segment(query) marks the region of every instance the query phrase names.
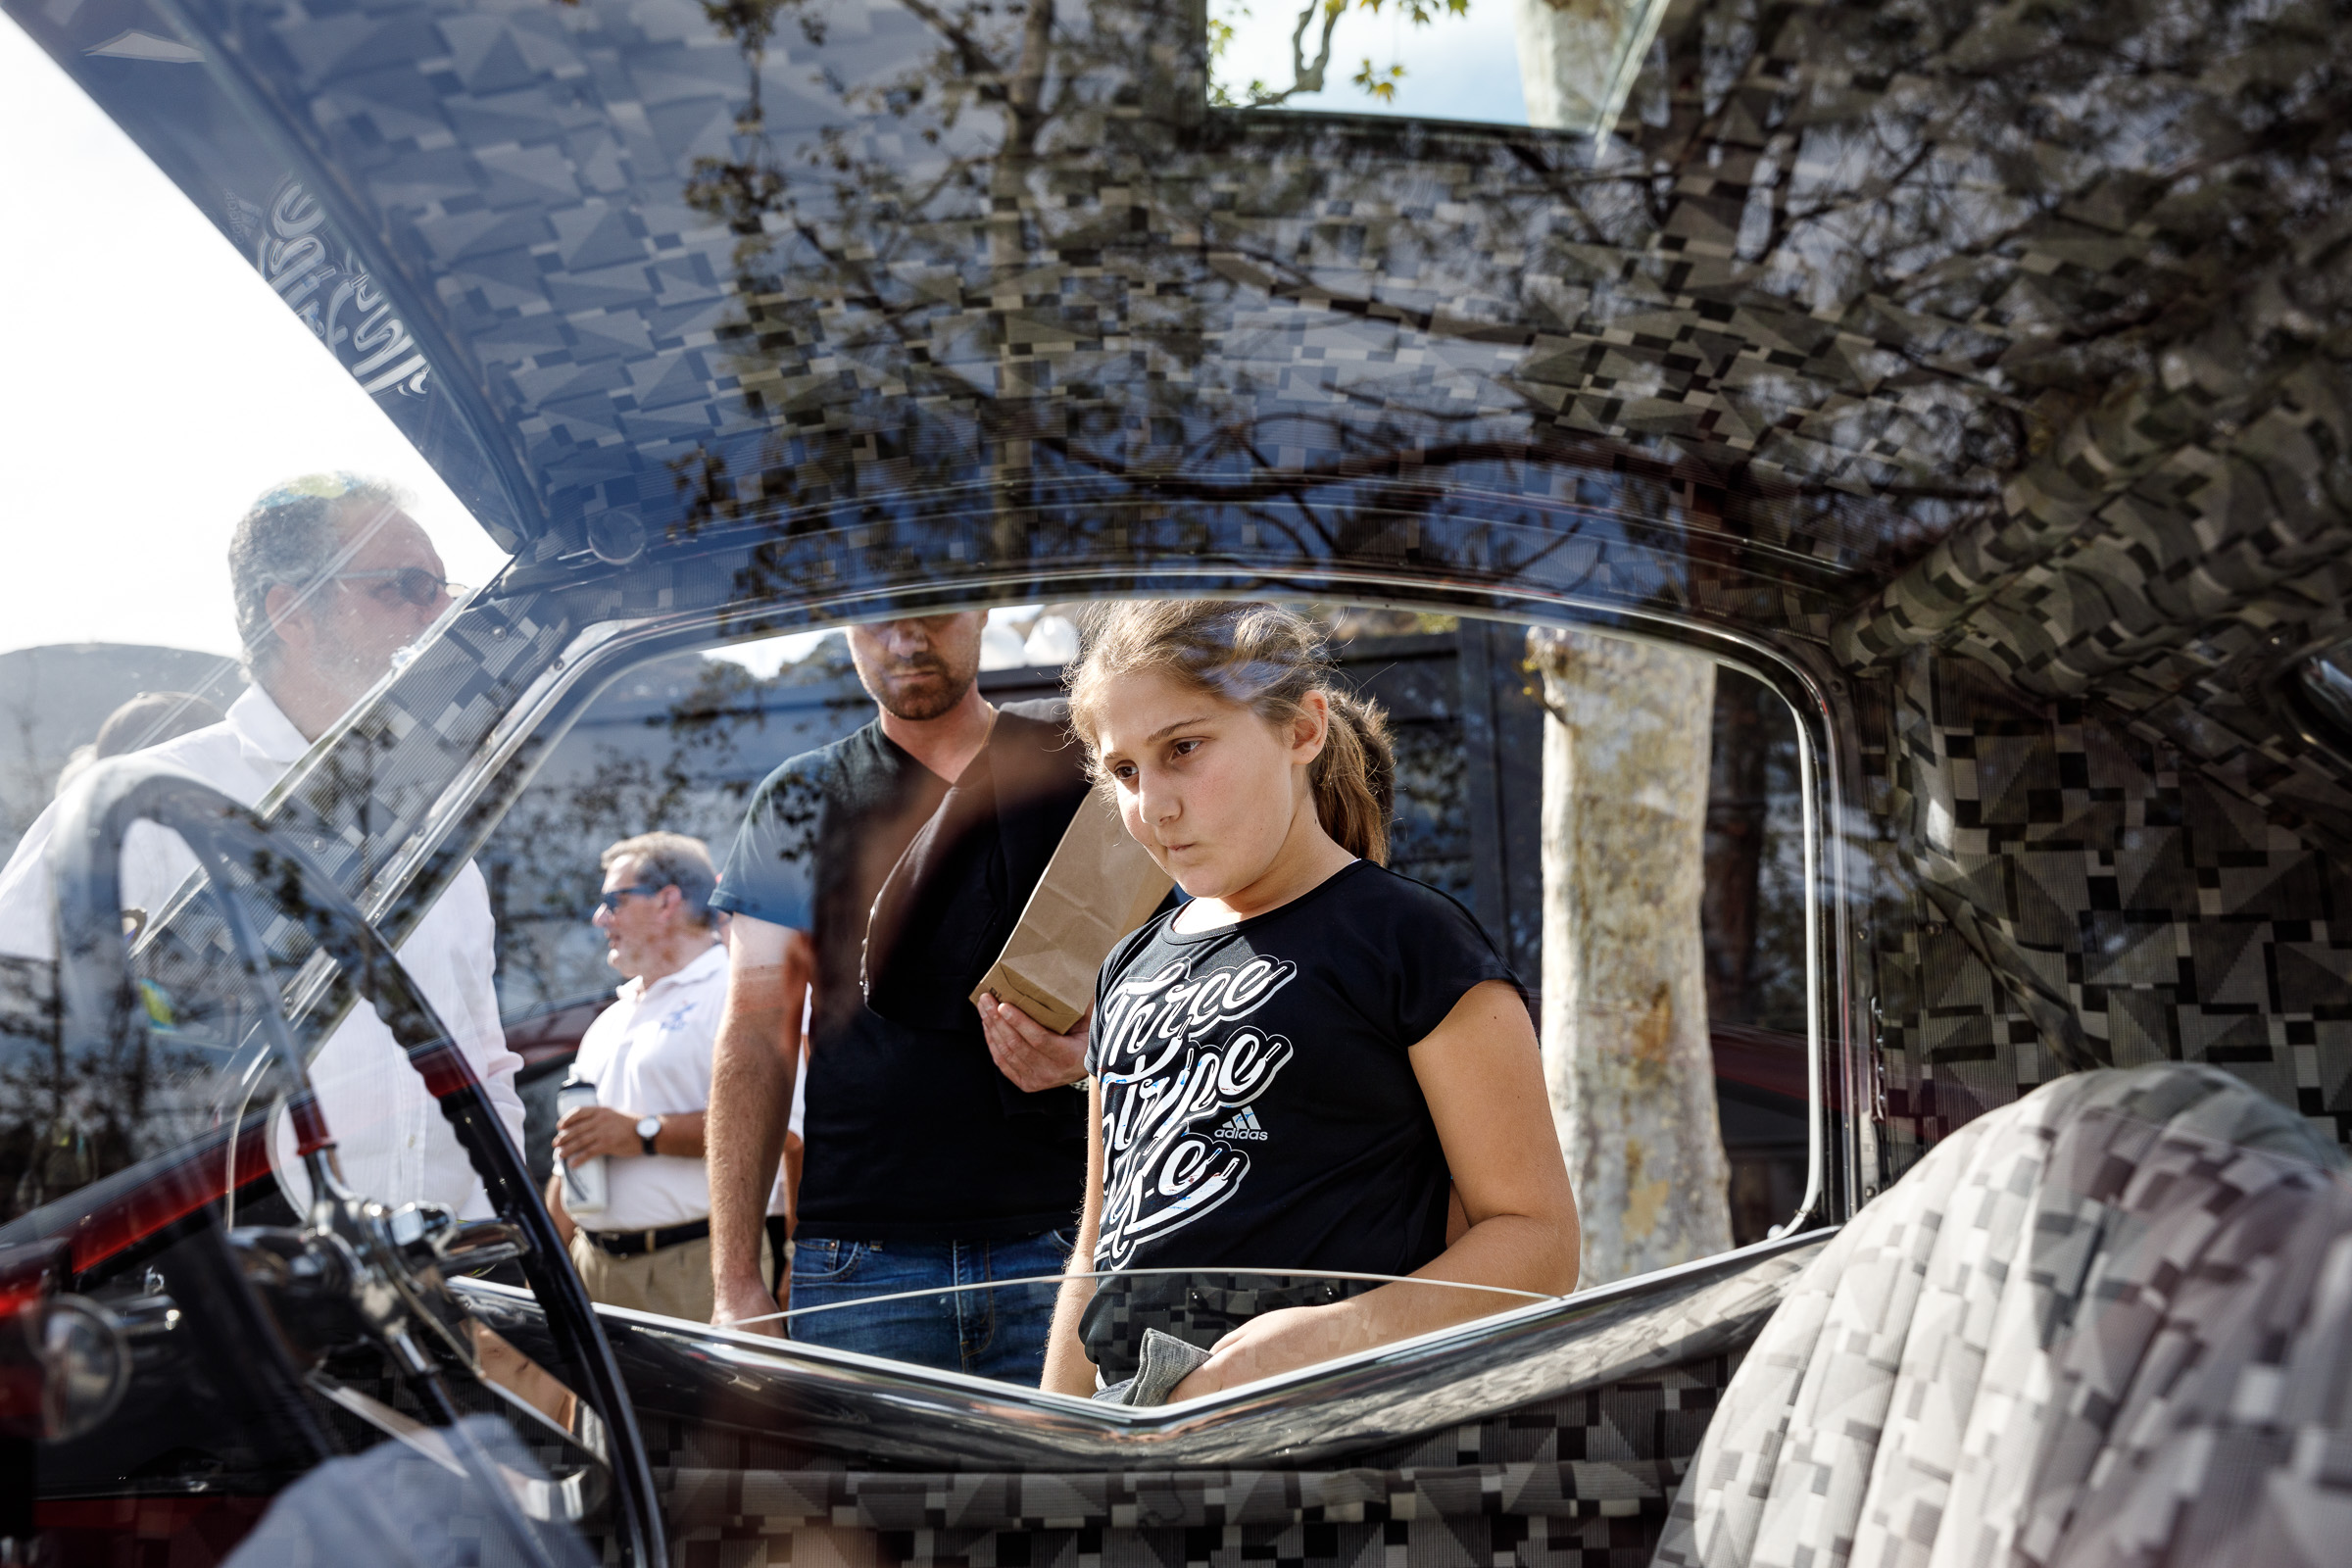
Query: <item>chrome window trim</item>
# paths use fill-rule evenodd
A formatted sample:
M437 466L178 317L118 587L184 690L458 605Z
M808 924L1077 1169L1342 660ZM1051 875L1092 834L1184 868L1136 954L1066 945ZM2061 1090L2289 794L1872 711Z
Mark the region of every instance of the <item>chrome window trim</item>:
M1105 1405L1059 1394L612 1307L598 1307L642 1413L773 1437L872 1469L1094 1470L1232 1465L1298 1467L1341 1460L1502 1412L1740 1349L1835 1231L1795 1235L1484 1318L1157 1410ZM528 1293L478 1280L459 1286L490 1326L531 1353L541 1332Z

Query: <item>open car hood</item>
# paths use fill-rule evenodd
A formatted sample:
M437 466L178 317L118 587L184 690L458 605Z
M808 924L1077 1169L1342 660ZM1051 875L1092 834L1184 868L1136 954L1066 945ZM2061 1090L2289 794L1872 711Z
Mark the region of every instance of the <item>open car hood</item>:
M2182 621L2285 592L2342 544L2343 363L2341 32L2314 7L2232 12L2156 2L2060 13L1677 5L1609 136L1207 109L1201 20L1188 2L939 6L927 0L770 0L725 9L670 0L383 0L356 7L210 0L11 0L10 9L249 256L525 566L616 561L712 527L797 532L950 506L1039 536L1124 513L1346 534L1467 512L1571 529L1664 528L1680 555L1761 555L1777 573L1829 584L1841 612L1819 628L1850 662L1931 639L1979 647L2032 688L2182 684L2135 665ZM2199 553L2241 566L2185 582Z
M1019 9L917 0L496 1L5 0L24 24L254 261L517 559L500 591L619 580L629 609L785 597L876 614L848 589L959 576L1022 598L1054 598L1063 567L1147 561L1307 586L1327 566L1544 590L1605 615L1659 613L1806 642L1851 671L1927 646L1973 656L2033 696L2101 697L2136 724L2352 848L2352 795L2259 695L2283 663L2343 634L2352 585L2352 280L2339 235L2352 202L2352 36L2322 4L2238 9L2155 0L2076 9L1673 6L1609 136L1207 108L1202 22L1192 0L1042 0Z

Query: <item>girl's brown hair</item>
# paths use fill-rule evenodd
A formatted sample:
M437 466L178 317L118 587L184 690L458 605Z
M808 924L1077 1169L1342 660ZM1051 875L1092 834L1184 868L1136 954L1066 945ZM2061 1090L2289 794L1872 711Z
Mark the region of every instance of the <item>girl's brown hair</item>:
M1378 705L1335 686L1315 625L1290 610L1255 602L1168 600L1122 603L1106 607L1090 619L1084 655L1069 680L1072 727L1097 758L1104 687L1119 675L1159 672L1202 694L1250 709L1269 723L1286 726L1302 709L1306 694L1321 690L1330 706L1330 722L1324 749L1308 769L1319 822L1334 841L1356 857L1386 865L1395 798L1395 760L1385 714Z

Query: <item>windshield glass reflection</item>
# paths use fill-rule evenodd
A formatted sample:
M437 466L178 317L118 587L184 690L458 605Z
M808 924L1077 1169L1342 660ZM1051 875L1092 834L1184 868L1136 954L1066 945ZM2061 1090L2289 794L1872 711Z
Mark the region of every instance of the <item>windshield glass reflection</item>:
M570 1195L554 1154L566 1093L612 1111L602 1156L612 1184L575 1222L574 1260L620 1304L699 1319L704 1298L641 1294L599 1237L683 1231L700 1250L711 1189L642 1190L633 1140L646 1083L630 1053L658 1050L664 1023L716 1049L733 925L840 926L810 952L815 984L794 1045L794 1097L764 1207L762 1276L778 1299L732 1314L818 1343L1034 1384L1054 1290L973 1283L1060 1276L1079 1241L1071 1210L1083 1173L1084 1092L1019 1082L971 1024L967 998L991 973L1086 788L1083 777L1021 796L1002 756L860 818L811 793L766 840L756 829L792 762L882 744L876 696L844 633L714 646L635 665L582 712L483 850L500 942L499 985L531 1122L525 1148L560 1207ZM1550 1131L1588 1206L1582 1278L1599 1284L1758 1240L1796 1213L1807 1181L1805 903L1798 740L1784 701L1748 676L1701 658L1602 637L1338 604L1304 606L1338 681L1382 709L1396 782L1386 864L1458 904L1524 984L1552 1073ZM1016 606L971 617L971 694L998 713L1059 723L1079 629L1103 608L1074 603ZM982 1298L962 1309L1030 1318L1029 1358L1017 1368L966 1353L953 1330L921 1326L927 1290ZM1175 1272L1131 1280L1134 1332L1209 1319L1185 1305L1201 1283ZM708 1137L700 1079L657 1131L660 1166ZM1263 1161L1262 1108L1201 1125L1211 1145ZM656 827L688 838L709 881L651 866L659 847L631 841ZM756 889L745 883L747 848L808 867L805 883ZM1263 1280L1248 1288L1263 1309L1329 1302ZM836 1333L883 1297L894 1319L878 1336ZM858 1068L924 1040L922 1059L869 1079ZM1461 1294L1463 1310L1505 1310L1529 1296ZM1314 1273L1307 1259L1260 1254L1231 1263ZM942 896L966 917L944 925L924 906ZM995 804L976 816L966 797L984 788Z
M788 1107L758 1194L761 1307L725 1313L823 1345L882 1297L904 1320L927 1291L966 1295L1032 1325L1022 1364L991 1364L905 1320L847 1348L1034 1385L1057 1293L1051 1285L959 1288L1117 1268L1122 1256L1084 1253L1075 1217L1086 1165L1087 1068L1032 1069L993 1048L966 996L1012 973L996 967L1082 802L1100 799L1065 714L1074 655L1103 606L1067 601L963 615L969 697L1059 769L1024 782L1017 760L993 753L863 818L785 802L783 840L759 833L794 761L861 743L910 757L880 731L874 681L841 631L709 646L636 664L609 683L563 733L439 907L480 913L446 941L446 983L479 976L496 994L448 1008L455 1034L491 1020L522 1149L599 1299L698 1322L712 1317L713 1059L745 931L838 928L812 947ZM1803 825L1798 738L1784 701L1744 673L1690 654L1591 634L1329 603L1298 606L1337 689L1377 709L1392 768L1385 865L1452 907L1519 986L1552 1153L1571 1177L1584 1222L1577 1276L1588 1287L1754 1242L1796 1213L1807 1185ZM200 900L150 918L134 949L148 1040L122 1060L61 1056L42 965L20 963L20 1075L45 1117L23 1138L11 1198L17 1215L143 1158L242 1138L240 1215L285 1214L305 1191L268 1116L282 1092L257 1054L258 992L234 979L226 932ZM347 1178L386 1201L476 1202L462 1162L415 1072L353 1012L310 1063ZM1198 1338L1273 1311L1344 1304L1412 1266L1340 1268L1276 1251L1180 1271L1135 1256L1108 1296L1138 1357L1148 1331ZM286 888L231 884L273 936L272 976L290 998L321 997L319 959L281 916ZM1245 1101L1201 1118L1193 1135L1239 1179L1267 1156L1269 1105ZM1505 1310L1548 1291L1413 1286L1460 1317ZM753 887L744 856L821 850L803 884ZM1459 1190L1441 1180L1428 1247L1439 1252L1470 1223ZM866 1078L855 1069L896 1040L918 1042L930 1066ZM1123 906L1134 922L1185 902L1164 880ZM915 675L956 661L927 645L904 652ZM603 1165L601 1195L565 1183L564 1168ZM1091 1024L1049 1018L1084 1052ZM1073 1011L1095 1005L1091 966Z
M114 878L117 908L90 911L133 953L134 1031L125 1035L57 1004L55 962L92 935L66 927L76 890L56 885L72 836L91 823L92 787L131 766L188 774L238 807L260 808L310 751L447 627L464 594L398 489L381 480L338 471L296 477L264 492L224 535L227 631L243 648L235 663L165 650L91 645L13 656L33 680L53 666L64 677L46 710L45 742L95 734L31 778L49 790L0 869L0 952L9 957L7 1083L19 1117L7 1141L6 1214L21 1217L94 1181L196 1141L219 1146L212 1192L235 1191L276 1156L296 1209L309 1198L288 1127L256 1145L255 1121L297 1086L268 1049L268 1023L316 956L307 927L316 896L295 869L242 860L208 876L179 835L153 821L133 821L97 870ZM482 1211L481 1185L426 1090L370 1008L302 1041L308 1085L319 1095L346 1180L370 1197ZM492 942L484 890L473 872L408 945L404 959L519 1136L522 1123L486 965ZM114 685L144 672L185 670L200 691L144 691L102 708ZM237 922L276 935L259 976L245 975ZM229 1175L232 1148L251 1164ZM344 774L343 787L370 788L368 779Z

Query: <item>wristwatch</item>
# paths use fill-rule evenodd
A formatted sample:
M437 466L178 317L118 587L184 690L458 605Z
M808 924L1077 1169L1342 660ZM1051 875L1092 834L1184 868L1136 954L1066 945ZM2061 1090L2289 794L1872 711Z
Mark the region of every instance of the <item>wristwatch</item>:
M635 1129L641 1141L643 1154L650 1156L657 1154L656 1140L662 1128L662 1118L658 1115L647 1115L635 1122Z

